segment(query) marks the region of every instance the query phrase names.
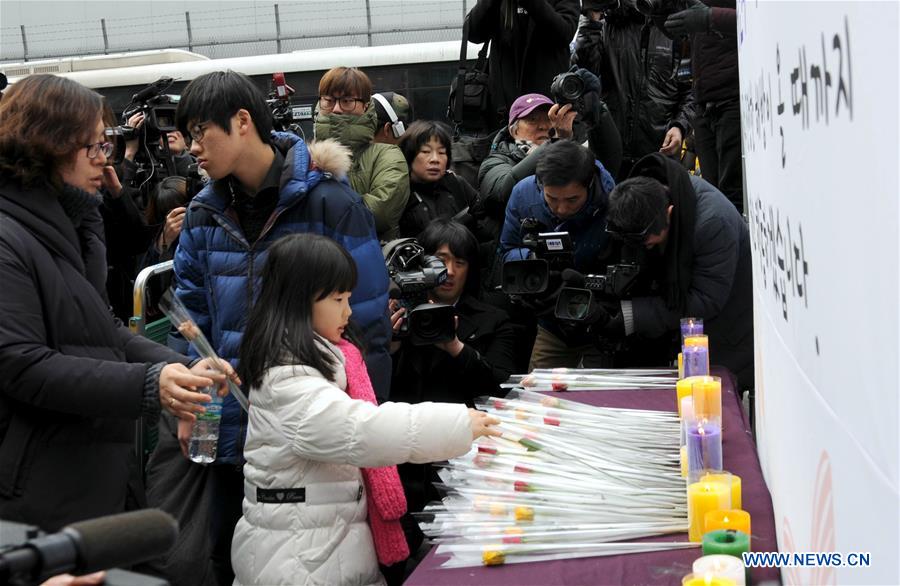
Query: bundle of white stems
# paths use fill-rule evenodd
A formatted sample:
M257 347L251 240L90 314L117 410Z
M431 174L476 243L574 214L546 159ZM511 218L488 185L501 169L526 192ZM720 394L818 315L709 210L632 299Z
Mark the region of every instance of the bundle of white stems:
M651 542L634 540L687 531L688 522L685 486L679 470L680 421L674 412L595 407L518 388L504 398L488 397L476 402L477 406L500 420L501 438L482 438L472 451L443 465L439 471L442 502L432 504L415 516L427 537L437 544L437 553L451 556L441 567L459 567L608 555L697 547L691 542ZM578 371L567 372L535 371L540 375L595 376L642 380L641 387L646 388L648 380L661 379L655 383L674 389L674 371L662 370L632 371Z

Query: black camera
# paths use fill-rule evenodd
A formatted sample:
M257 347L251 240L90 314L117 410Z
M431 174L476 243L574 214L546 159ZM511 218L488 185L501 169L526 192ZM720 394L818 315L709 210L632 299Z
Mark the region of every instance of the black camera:
M295 106L290 97L296 92L286 81L284 72L277 72L273 74L270 89L266 102L271 111L273 119L273 128L278 131L290 132L305 139L305 134L298 121L304 118L304 112L308 111L306 117L311 119L312 111L312 106Z
M577 74L573 72L564 72L554 77L551 84L550 91L555 102L561 105L568 104L572 104L574 109L579 112L584 111L584 96L586 88L584 80Z
M561 288L554 313L555 317L569 321L588 321L596 314L597 296L617 299L621 299L628 296L638 277L640 272L639 266L635 264L617 264L608 266L605 275L583 275L573 270L563 271L562 277L565 282L578 286Z
M429 345L452 340L456 334L454 306L438 303L429 303L427 292L445 282L447 278L447 270L442 260L435 256L424 254L424 250L412 237L389 242L382 248L385 261L391 280L390 297L398 300L401 307L406 309L406 319L401 326L398 337L408 337L413 345Z
M165 177L179 175L189 179L189 190L192 195L202 187L203 182L196 165L186 165L188 158L182 157L177 158L170 150L168 140L159 140L169 133L177 131L176 120L176 112L180 96L163 93L174 83L171 77L164 77L144 88L132 97L132 101L123 113L123 119L127 122L134 114L144 113L144 121L140 128L134 128L125 124L105 130L108 140L116 145L114 165L122 163L126 147L126 142L137 139L140 145L134 160L134 176L130 178L130 183L141 190L142 196L146 199L157 183Z
M534 218L526 218L521 221L522 246L530 250L537 258L505 262L502 267L501 276L501 290L508 295L535 295L545 292L549 286L551 268L561 268L573 264L574 245L568 232L543 232L544 226Z

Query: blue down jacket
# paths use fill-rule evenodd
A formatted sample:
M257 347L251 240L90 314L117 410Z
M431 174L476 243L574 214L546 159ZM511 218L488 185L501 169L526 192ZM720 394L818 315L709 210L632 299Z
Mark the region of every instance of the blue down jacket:
M379 399L385 399L389 390L391 365L388 350L391 330L387 314L388 277L371 213L346 181L349 159L337 143L325 141L309 145L293 134L275 132L272 142L285 156L279 199L273 215L255 244L248 243L230 206L227 186L224 180L214 182L195 196L189 205L175 258L176 295L186 306L219 355L235 364L238 357L241 339L250 307L258 292L259 278L270 245L280 237L293 233L316 233L332 238L346 248L357 263L358 283L352 294L353 320L361 330L367 347L366 362ZM217 457L218 463L240 463L247 418L233 397L226 396L223 408ZM316 162L310 170L311 159Z

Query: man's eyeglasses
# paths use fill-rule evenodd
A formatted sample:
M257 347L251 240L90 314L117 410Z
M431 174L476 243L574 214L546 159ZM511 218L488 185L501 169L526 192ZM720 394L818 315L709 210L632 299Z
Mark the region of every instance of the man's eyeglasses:
M189 129L189 134L192 141L201 142L203 140L208 123L201 123L195 125Z
M612 237L631 245L640 246L644 244L647 238L656 224L656 219L653 219L641 232L626 232L607 222L606 233Z
M101 141L93 144L85 145L87 157L90 159L94 159L102 152L105 157L110 157L114 150L114 145L113 143Z
M335 105L339 103L342 110L352 110L358 102L365 104L365 100L359 98L351 97L320 96L319 99L320 105L325 109L329 110L333 109Z

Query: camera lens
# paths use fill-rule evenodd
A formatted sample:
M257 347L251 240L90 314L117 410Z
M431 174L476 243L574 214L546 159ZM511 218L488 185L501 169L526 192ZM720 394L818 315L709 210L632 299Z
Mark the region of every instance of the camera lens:
M565 306L568 317L574 320L583 320L587 315L590 300L588 295L582 293L578 293L572 295L567 301Z
M560 94L565 98L573 101L578 99L584 94L584 82L580 77L574 74L570 74L563 77L560 84Z
M536 293L541 291L543 284L543 279L541 275L533 273L524 275L523 282L523 287L527 293Z

